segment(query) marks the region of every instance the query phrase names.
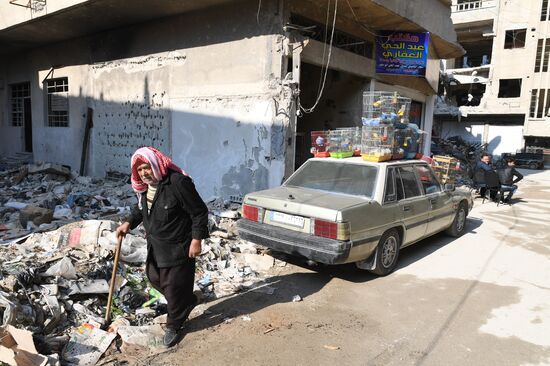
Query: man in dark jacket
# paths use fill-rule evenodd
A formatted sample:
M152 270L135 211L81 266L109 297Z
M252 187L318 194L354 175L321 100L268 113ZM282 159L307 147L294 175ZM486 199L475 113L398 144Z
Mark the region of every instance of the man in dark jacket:
M171 159L152 147L145 147L137 150L132 157L131 163L132 171L132 186L138 197L138 204L133 207L131 214L125 222L117 228L116 234L120 240L128 231L143 223L146 233L148 251L146 270L151 285L164 295L167 301L167 319L164 343L168 348L177 343L182 325L198 301L193 293L195 270L195 259L201 252L202 239L208 238L208 210L195 188L192 180L184 171L171 162Z
M491 155L487 153L483 153L475 168L474 173L474 178L479 176L480 177L476 183L485 183L484 180L484 173L487 171L492 171L493 169L491 162ZM486 187L482 186L479 191L480 196L485 197L486 193ZM490 197L494 199L496 197Z
M507 160L507 167L503 169L498 169L499 180L501 185L501 189L506 192L509 192L507 197L504 200L504 202L510 202L511 199L518 187L516 183L523 179L523 175L515 169L515 161L512 157Z

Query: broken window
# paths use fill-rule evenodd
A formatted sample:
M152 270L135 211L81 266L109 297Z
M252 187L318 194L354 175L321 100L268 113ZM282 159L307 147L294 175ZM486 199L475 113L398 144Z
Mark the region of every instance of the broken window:
M522 79L500 79L499 82L499 89L498 98L513 98L520 97L521 89Z
M526 33L526 29L516 29L514 30L507 30L505 34L505 41L504 48L507 49L520 48L524 48L525 46Z
M62 78L49 79L44 84L46 92L47 100L47 125L50 127L68 127L68 80L67 76Z
M548 19L549 12L548 9L548 0L543 0L542 3L541 13L541 17L540 20L543 21L547 21Z
M16 127L23 126L24 122L24 98L30 98L30 83L27 82L25 83L14 84L10 85L10 103L11 125Z

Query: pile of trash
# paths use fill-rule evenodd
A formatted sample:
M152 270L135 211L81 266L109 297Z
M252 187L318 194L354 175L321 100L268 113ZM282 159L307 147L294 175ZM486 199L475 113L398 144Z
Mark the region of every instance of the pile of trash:
M117 272L110 324L104 322L116 243L115 230L119 223L115 221L125 216L136 200L126 177L115 179L100 179L79 176L61 165L49 164L26 164L18 169L0 172L0 331L0 365L56 365L61 364L94 365L119 335L123 345L157 347L162 344L163 330L161 326L166 320L166 299L150 286L146 278L144 265L147 255L145 234L141 226L131 231L123 240ZM209 229L212 236L203 242L203 251L197 261L195 294L204 302L224 297L254 287L271 267L285 263L263 254L254 244L239 239L236 235L235 224L239 216L240 203L217 199L209 202ZM108 324L110 329L102 330Z

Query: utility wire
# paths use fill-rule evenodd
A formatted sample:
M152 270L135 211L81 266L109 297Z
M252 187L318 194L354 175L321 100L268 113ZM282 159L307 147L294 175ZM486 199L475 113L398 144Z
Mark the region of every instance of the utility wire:
M327 61L320 91L313 106L309 108L305 108L299 101L299 105L301 110L306 113L312 113L318 104L321 98L326 84L326 80L330 63L332 51L334 35L335 31L335 26L337 14L338 0L335 0L333 20L331 35L328 54Z

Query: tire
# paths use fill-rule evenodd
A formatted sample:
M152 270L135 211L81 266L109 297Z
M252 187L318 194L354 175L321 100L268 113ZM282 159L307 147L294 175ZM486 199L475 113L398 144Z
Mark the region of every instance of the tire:
M466 229L467 206L463 201L459 206L452 223L450 227L446 230L446 234L453 237L460 237L465 233Z
M401 241L399 233L396 229L390 229L383 234L379 241L375 255L375 268L371 272L381 276L385 276L393 271L397 263Z
M535 163L530 163L528 166L529 169L536 170L540 167L537 166L539 165Z

